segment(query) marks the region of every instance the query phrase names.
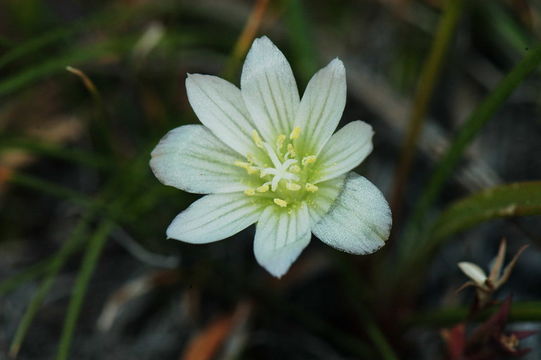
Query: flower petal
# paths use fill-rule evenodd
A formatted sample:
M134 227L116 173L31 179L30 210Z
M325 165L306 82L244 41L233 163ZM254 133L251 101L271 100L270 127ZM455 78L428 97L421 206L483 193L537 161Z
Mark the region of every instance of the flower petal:
M461 270L472 280L478 285L480 286L484 285L485 282L487 278L487 276L483 270L477 265L473 263L469 262L459 262L458 265Z
M334 59L327 66L316 73L310 81L302 98L294 125L300 127L303 134L300 139L303 139L302 147L305 153L318 154L321 149L332 135L336 128L344 110L346 99L346 82L345 69L343 63L338 59Z
M392 219L389 207L382 193L370 182L365 178L350 171L346 179L343 190L332 205L331 209L312 229L313 233L323 242L340 250L355 254L364 254L371 253L382 247L389 236Z
M292 264L297 258L305 247L309 244L311 238L310 225L310 220L306 204L302 203L297 209L288 211L280 208L274 205L268 206L263 212L257 224L254 245L254 252L257 262L275 277L280 277L286 273Z
M191 105L199 120L217 136L221 140L226 144L241 154L245 155L255 150L255 145L252 140L251 133L255 128L247 111L239 89L232 84L218 77L214 76L198 74L189 74L186 80L186 86L188 98Z
M245 190L248 184L242 184L247 175L244 170L232 164L241 157L235 152L226 146L207 129L200 125L186 125L174 129L164 136L151 154L150 166L156 177L163 183L189 192L206 194L211 193L233 192Z
M224 239L237 233L257 221L264 206L253 201L253 199L241 193L230 193L228 194L213 194L205 196L193 203L176 217L167 229L167 237L190 243L199 244L208 243Z
M346 175L342 175L333 179L318 183L318 191L308 195L307 202L310 204L309 211L312 225L318 223L325 214L326 215L342 190L344 186Z
M298 89L290 65L281 51L265 36L254 40L243 67L241 78L241 89L243 98L255 124L264 139L268 142L274 142L279 134L290 134L299 104L299 98Z
M315 183L321 182L342 175L358 166L372 150L372 137L374 133L370 125L362 121L354 121L346 125L332 136L321 152L321 154L318 158L318 169L320 169L313 181Z

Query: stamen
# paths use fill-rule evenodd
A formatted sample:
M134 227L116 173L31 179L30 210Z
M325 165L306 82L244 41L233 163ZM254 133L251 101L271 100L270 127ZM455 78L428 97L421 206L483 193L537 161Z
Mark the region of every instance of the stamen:
M293 158L295 158L297 156L296 153L294 146L292 144L288 144L287 147L288 152L287 152L286 156L288 155Z
M263 148L263 142L258 133L256 130L253 130L252 133L252 138L257 147L262 148Z
M273 201L275 204L283 208L287 206L287 202L286 201L279 198L274 198Z
M314 192L318 191L319 187L315 185L310 183L306 183L305 185L305 189L309 192Z
M250 189L245 189L244 192L244 194L248 196L252 196L255 195L255 191L256 190L252 189L248 188Z
M250 164L246 162L239 161L235 161L234 164L234 165L244 169L248 172L247 173L251 175L257 173L258 170Z
M295 140L295 139L299 138L301 130L301 128L297 126L292 131L289 137L291 140Z
M277 150L280 151L283 145L286 138L287 137L283 134L281 134L277 137L276 144Z
M317 159L318 158L314 155L310 155L305 157L302 159L302 165L305 166L309 164L310 164L314 163Z
M291 167L290 165L289 171L293 173L298 173L302 170L301 169L298 165L292 165Z
M250 164L245 162L239 161L235 161L234 164L235 166L240 167L245 169L250 166Z
M289 190L293 191L297 191L301 189L302 188L301 185L295 183L289 182L287 183L286 184L286 188Z
M267 183L264 184L256 188L256 191L262 193L267 192L269 189L269 184Z

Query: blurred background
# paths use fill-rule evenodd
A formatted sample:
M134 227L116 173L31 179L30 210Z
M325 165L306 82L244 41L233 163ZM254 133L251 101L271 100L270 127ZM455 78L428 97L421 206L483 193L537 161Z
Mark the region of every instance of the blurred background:
M463 1L459 0L310 0L86 1L0 0L0 359L507 359L530 349L523 359L541 359L541 335L523 332L540 329L541 316L541 181L540 67L541 3L534 0ZM166 239L165 230L172 219L198 197L160 184L148 167L151 150L170 129L198 121L188 104L184 83L187 72L220 75L239 85L240 69L253 38L267 34L291 62L301 93L312 75L336 56L345 62L349 94L341 125L360 118L375 127L374 151L357 170L382 189L393 209L393 234L385 247L371 256L344 255L314 239L283 279L274 279L257 264L252 254L253 226L222 242L197 246ZM519 258L507 282L492 294L488 306L479 306L479 290L455 291L469 279L457 267L458 261L472 261L488 272L502 238L507 238L507 264L523 245L531 244Z

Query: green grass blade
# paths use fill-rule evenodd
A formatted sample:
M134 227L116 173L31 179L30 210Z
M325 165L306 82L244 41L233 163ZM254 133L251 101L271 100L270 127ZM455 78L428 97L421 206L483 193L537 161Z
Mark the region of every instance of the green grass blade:
M406 320L405 325L409 327L416 326L429 326L434 327L451 326L466 319L470 311L470 309L466 307L461 307L457 308L451 308L414 314ZM517 302L512 304L511 310L509 315L509 319L511 322L520 321L537 322L541 321L541 302L537 301L530 302ZM489 309L481 314L478 320L482 320L488 318L494 311L494 309Z
M73 32L69 29L57 29L46 33L42 35L31 39L25 42L6 53L0 57L0 68L1 68L25 55L36 51L48 45L56 42L63 39L67 38Z
M431 46L430 52L423 67L418 83L416 92L414 98L406 135L401 147L399 164L396 170L394 180L393 193L391 197L391 206L393 210L393 216L395 220L400 218L400 212L403 194L409 175L417 144L432 97L434 93L434 88L439 78L446 54L454 34L459 19L462 12L463 4L462 0L448 0L439 22L438 27Z
M88 223L92 216L91 212L84 217L79 221L72 234L67 240L54 257L38 290L34 295L21 320L17 328L14 338L11 343L9 353L12 358L16 357L25 338L29 328L43 301L54 283L58 273L67 260L75 251L79 246L87 230Z
M530 34L521 27L513 17L514 14L507 9L505 4L496 2L483 2L478 4L482 13L487 19L487 23L494 34L494 38L499 40L499 42L510 45L515 51L522 53L535 40Z
M109 234L112 230L114 225L113 219L105 218L100 224L88 244L76 282L70 299L58 349L56 360L64 360L68 358L76 324L78 319L90 279L93 273L100 255L103 249ZM146 149L125 166L119 169L117 181L111 183L122 186L121 191L116 193L116 200L109 205L109 211L113 214L119 214L123 211L125 204L133 198L135 194L140 194L142 186L148 172L148 153Z
M425 190L416 204L412 215L405 228L405 236L400 243L400 259L405 260L409 258L420 249L424 249L426 244L422 243L427 238L422 236L422 227L428 211L440 193L447 180L459 162L467 147L485 125L518 85L533 71L538 67L541 61L541 44L530 51L498 85L470 116L460 129L457 135L430 178Z
M431 254L439 248L447 237L485 221L498 218L533 215L541 215L541 181L511 184L495 187L467 197L452 204L439 216L431 231L427 232L430 239L421 251L410 259L413 264L423 264L430 258Z
M45 60L41 63L0 81L0 96L6 96L40 79L53 74L64 72L67 65L77 65L104 55L112 52L125 50L132 41L123 40L125 41L104 42L88 45L84 47L72 49L64 53L58 54L51 59Z
M54 144L39 142L39 140L19 138L20 139L6 138L2 137L0 145L0 153L7 150L14 149L18 149L25 150L37 155L48 156L100 169L105 169L110 167L108 161L104 158L89 152L76 149L70 149Z
M306 17L304 8L301 0L285 0L285 10L286 8L285 18L291 44L291 49L293 56L295 68L295 73L300 76L301 83L306 84L314 73L318 70L318 55L312 41L311 28L308 17Z
M432 235L436 241L473 226L481 222L496 218L507 217L531 215L541 215L541 181L518 183L495 187L473 195L459 201L453 204L445 210L436 223Z
M86 31L92 27L102 28L106 24L110 23L111 19L118 21L119 13L113 7L109 7L103 10L77 21L70 23L69 26L59 27L34 37L20 44L8 51L0 57L0 68L21 58L39 51L43 52L43 48L65 41L79 32Z
M51 267L55 257L54 254L52 257L48 258L30 266L24 270L16 274L11 277L0 282L0 296L12 291L21 285L33 279L42 275Z
M74 203L86 207L90 207L96 205L87 196L78 192L54 183L47 181L28 175L23 174L18 172L14 172L8 177L8 181L13 184L33 189L43 193L70 200Z
M87 249L83 258L81 268L75 283L70 300L58 350L55 360L67 360L75 328L91 276L108 237L113 228L114 223L111 220L107 219L102 221L98 228L88 243Z

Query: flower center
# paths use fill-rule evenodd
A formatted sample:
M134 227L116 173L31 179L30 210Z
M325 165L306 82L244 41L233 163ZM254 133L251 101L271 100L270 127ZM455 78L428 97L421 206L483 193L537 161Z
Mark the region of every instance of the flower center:
M308 181L310 173L310 166L317 161L316 155L301 156L296 149L296 142L301 133L300 127L295 127L288 137L284 134L279 134L273 145L263 141L255 129L252 133L252 138L255 144L265 155L265 159L257 158L253 154L248 154L245 161L237 161L233 164L242 168L260 185L253 188L248 188L243 192L248 196L256 196L271 199L274 204L284 208L304 198L307 194L316 192L319 188Z

